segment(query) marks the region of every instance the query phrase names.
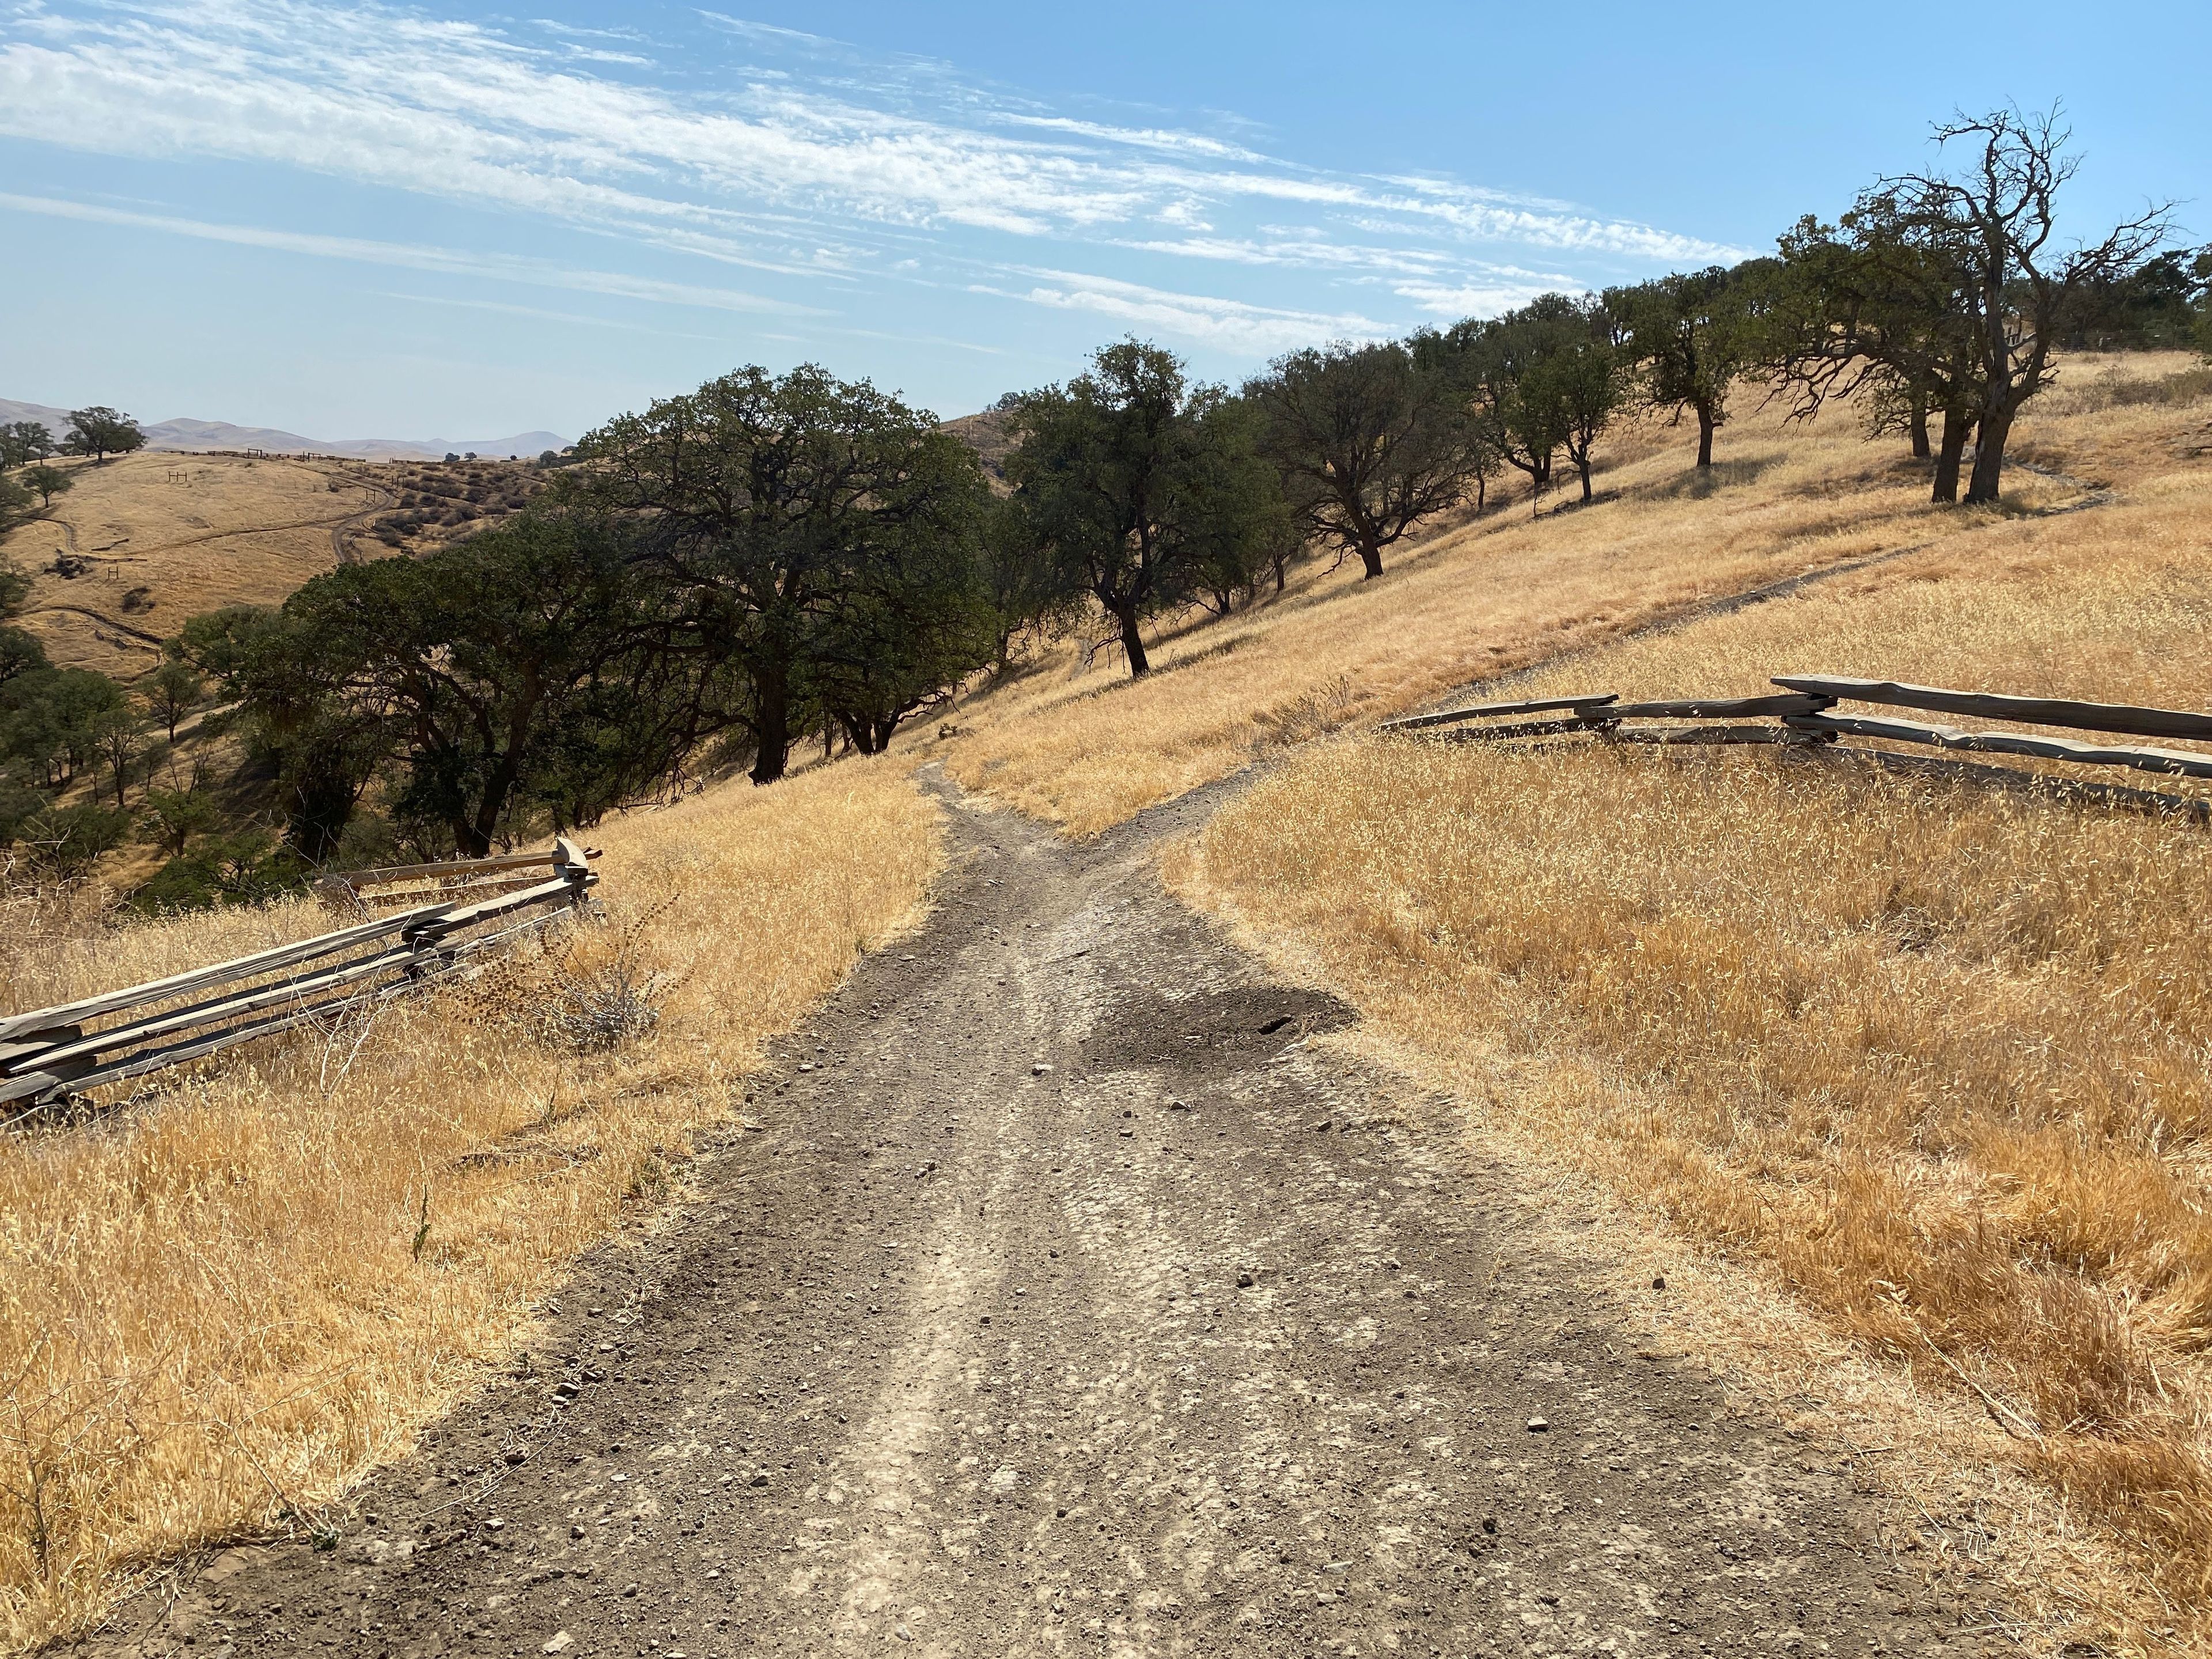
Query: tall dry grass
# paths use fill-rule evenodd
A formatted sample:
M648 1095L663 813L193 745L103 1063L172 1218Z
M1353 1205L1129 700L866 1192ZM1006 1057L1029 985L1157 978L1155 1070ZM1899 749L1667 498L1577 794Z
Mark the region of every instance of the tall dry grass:
M2108 1540L2117 1568L2066 1589L2130 1643L2212 1644L2212 837L2182 820L2104 812L1897 779L1850 765L1765 753L1583 746L1539 750L1370 738L1340 740L1297 759L1218 813L1175 871L1185 892L1232 915L1286 962L1330 982L1539 1158L1569 1161L1692 1236L1776 1273L1811 1316L2001 1425L2014 1457ZM1990 520L1979 535L1796 596L1628 641L1528 677L1530 695L1601 689L1637 696L1752 692L1776 672L1811 670L2200 708L2212 702L2212 469L2153 472L2098 513Z
M369 1029L247 1051L87 1128L0 1140L0 1641L26 1647L86 1623L143 1566L167 1554L321 1504L396 1452L519 1340L571 1261L662 1190L695 1130L728 1114L765 1036L787 1027L866 950L909 922L940 860L939 817L896 768L868 762L823 769L763 792L734 787L602 827L607 926L465 987L386 1009ZM117 929L51 910L37 939L10 934L0 1006L33 1006L325 927L327 917L306 905ZM615 1005L657 1010L654 1030L625 1042Z
M1532 520L1523 495L1408 548L1379 581L1358 582L1356 570L1309 570L1282 599L1164 635L1151 677L1131 684L1116 655L1062 643L1019 680L967 699L953 716L961 735L921 743L963 782L1078 836L1086 836L1322 732L1371 723L1466 684L1574 654L1723 595L1923 544L1964 564L1989 557L1984 544L2041 511L2087 500L2098 485L2148 482L2172 469L2211 404L2188 397L2113 402L2106 394L2145 381L2194 386L2187 358L2172 354L2138 360L2088 359L2067 366L2066 403L2030 407L2017 446L2045 471L2012 470L2002 509L1963 511L1929 506L1926 475L1904 458L1899 439L1866 440L1851 410L1839 407L1810 426L1790 426L1744 392L1710 474L1694 476L1685 437L1656 422L1626 427L1607 446L1599 502Z

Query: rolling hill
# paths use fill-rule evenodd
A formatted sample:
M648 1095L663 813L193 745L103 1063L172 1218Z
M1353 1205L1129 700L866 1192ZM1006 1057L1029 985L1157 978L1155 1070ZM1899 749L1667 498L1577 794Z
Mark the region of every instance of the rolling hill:
M319 454L370 460L437 459L449 453L526 459L566 447L568 441L552 432L538 430L495 438L401 440L380 438L319 440L276 428L241 426L224 422L179 417L143 425L149 450L169 452L254 450L274 454ZM0 398L0 424L28 420L44 423L58 438L68 428L69 410L58 407Z

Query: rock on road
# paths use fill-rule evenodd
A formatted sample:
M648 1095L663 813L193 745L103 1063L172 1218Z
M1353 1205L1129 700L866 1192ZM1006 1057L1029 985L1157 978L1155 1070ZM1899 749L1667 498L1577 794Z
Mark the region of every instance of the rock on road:
M1876 1547L1843 1462L1727 1408L1711 1379L1652 1353L1632 1297L1588 1287L1443 1102L1310 1040L1351 1017L1327 995L1281 984L1162 890L1151 857L1161 832L1199 821L1188 802L1080 848L945 787L953 860L922 932L869 960L753 1082L755 1133L732 1127L693 1170L684 1210L649 1241L588 1257L517 1376L459 1410L359 1498L337 1543L225 1552L164 1607L126 1607L99 1648L246 1654L704 1656L923 1655L1982 1653L1973 1620Z

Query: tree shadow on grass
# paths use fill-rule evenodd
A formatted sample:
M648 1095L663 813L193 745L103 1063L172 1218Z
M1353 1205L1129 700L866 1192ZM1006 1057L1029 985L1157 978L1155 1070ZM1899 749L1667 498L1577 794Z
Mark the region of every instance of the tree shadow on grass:
M1705 499L1721 492L1753 483L1766 472L1787 459L1785 452L1777 450L1762 454L1717 460L1705 469L1691 468L1674 478L1645 487L1638 492L1648 500Z

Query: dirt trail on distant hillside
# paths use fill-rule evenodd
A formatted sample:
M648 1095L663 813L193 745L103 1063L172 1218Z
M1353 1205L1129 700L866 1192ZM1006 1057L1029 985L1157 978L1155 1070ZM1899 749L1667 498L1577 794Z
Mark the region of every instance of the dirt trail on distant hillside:
M365 488L374 493L377 498L368 506L333 523L329 532L334 560L341 565L357 562L353 555L354 537L368 528L377 517L397 506L399 495L390 486L368 477L342 469L335 472L325 468L325 475L337 481Z
M1350 1017L1328 996L1281 983L1163 891L1150 856L1162 832L1198 823L1219 791L1202 792L1083 848L949 793L954 864L919 936L870 960L752 1084L754 1133L733 1126L694 1168L681 1209L645 1248L612 1246L587 1260L519 1375L457 1413L356 1503L332 1549L287 1545L222 1554L167 1601L126 1607L103 1650L277 1653L701 1656L1176 1654L1659 1655L1996 1651L1985 1618L1924 1590L1917 1561L1881 1549L1841 1455L1728 1411L1713 1381L1651 1347L1642 1301L1589 1283L1560 1240L1572 1219L1532 1210L1443 1103L1311 1041Z

